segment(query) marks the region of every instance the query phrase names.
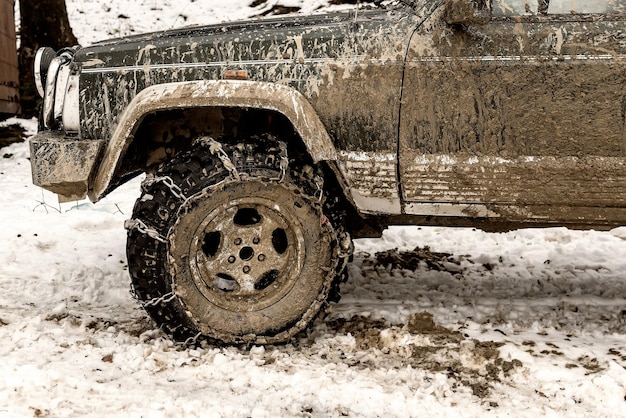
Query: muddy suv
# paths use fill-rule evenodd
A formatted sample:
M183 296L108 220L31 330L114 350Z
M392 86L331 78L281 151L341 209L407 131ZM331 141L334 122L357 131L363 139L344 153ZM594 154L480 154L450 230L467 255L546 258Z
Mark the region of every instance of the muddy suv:
M155 321L178 340L203 338L231 343L282 343L307 327L338 295L353 248L352 238L377 237L388 224L474 226L489 230L558 225L579 228L609 228L626 223L626 95L625 90L626 0L538 0L449 1L417 0L335 14L268 19L182 29L100 42L88 48L40 49L36 62L37 84L44 99L40 132L30 141L34 183L58 194L63 201L88 197L95 202L119 185L141 173L147 173L128 228L127 252L133 292Z

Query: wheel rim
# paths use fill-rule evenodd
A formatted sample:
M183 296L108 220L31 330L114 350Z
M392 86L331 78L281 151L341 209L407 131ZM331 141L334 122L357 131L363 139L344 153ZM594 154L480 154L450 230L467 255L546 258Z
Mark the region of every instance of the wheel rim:
M182 252L188 259L191 274L196 287L209 302L223 309L236 312L261 310L276 303L291 291L301 273L304 254L303 227L291 211L278 207L274 201L264 197L247 196L235 199L213 207L208 213L196 210L198 200L206 201L206 196L191 200L184 205L190 208L180 226L193 233L188 249Z

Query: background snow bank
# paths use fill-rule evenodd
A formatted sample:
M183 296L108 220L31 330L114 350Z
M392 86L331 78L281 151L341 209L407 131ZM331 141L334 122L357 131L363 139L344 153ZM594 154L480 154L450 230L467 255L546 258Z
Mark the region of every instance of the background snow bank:
M123 221L129 217L139 190L138 179L122 187L95 206L87 202L58 205L54 196L31 185L27 144L16 144L0 151L0 194L4 197L0 218L0 366L0 417L31 416L306 416L626 416L626 241L626 230L575 232L560 228L492 234L470 229L391 227L380 240L360 240L342 300L326 320L317 322L313 332L286 346L253 347L248 350L207 346L193 349L177 346L162 335L129 296ZM182 24L231 20L260 14L277 5L300 6L308 13L326 5L325 1L269 1L250 8L247 1L67 1L73 29L83 45L113 35L163 29ZM35 121L9 120L3 124L20 123L34 134Z

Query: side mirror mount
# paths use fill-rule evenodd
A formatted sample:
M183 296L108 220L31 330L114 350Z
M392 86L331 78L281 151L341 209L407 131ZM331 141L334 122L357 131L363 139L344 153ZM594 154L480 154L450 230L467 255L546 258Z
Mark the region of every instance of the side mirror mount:
M487 1L485 0L446 0L444 8L443 18L446 23L450 25L456 25L463 24L467 25L471 24L486 25L491 19L491 11Z

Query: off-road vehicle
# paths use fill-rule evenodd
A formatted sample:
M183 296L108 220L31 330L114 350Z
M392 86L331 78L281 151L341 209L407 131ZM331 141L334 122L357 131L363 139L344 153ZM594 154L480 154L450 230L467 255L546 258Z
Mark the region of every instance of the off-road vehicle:
M204 338L231 343L282 343L307 327L338 294L353 249L352 238L376 237L390 224L473 226L493 231L541 225L604 229L626 224L626 133L625 0L492 0L418 0L397 2L333 14L284 17L180 29L100 42L87 48L40 49L36 62L37 81L43 100L40 132L30 141L34 183L58 194L63 201L88 197L95 202L132 177L147 173L128 228L127 252L133 292L154 320L177 339Z

